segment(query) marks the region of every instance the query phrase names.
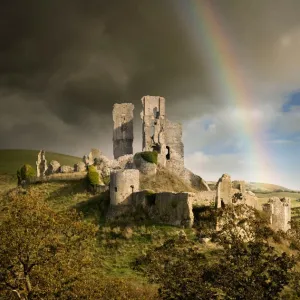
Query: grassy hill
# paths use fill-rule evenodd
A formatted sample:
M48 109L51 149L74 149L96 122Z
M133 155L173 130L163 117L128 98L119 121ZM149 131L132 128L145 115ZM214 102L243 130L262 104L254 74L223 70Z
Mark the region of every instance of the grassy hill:
M275 192L288 192L292 191L292 190L285 187L273 184L265 183L252 182L248 182L247 184L246 182L246 189L248 189L255 192L268 192L266 193Z
M256 193L265 193L284 192L292 192L294 191L285 187L273 184L266 183L252 182L246 182L246 189ZM209 181L207 182L211 189L215 189L216 183L215 181Z
M150 292L158 287L147 282L145 277L141 274L132 269L131 265L134 259L145 253L149 250L161 245L167 240L178 236L182 229L176 227L153 224L151 222L143 224L128 222L125 224L109 223L105 222L105 217L109 204L109 200L108 193L94 196L87 192L84 181L76 182L55 182L31 185L29 191L48 203L50 207L57 211L75 209L83 214L85 221L99 225L99 232L97 236L97 244L95 265L99 267L103 273L113 279L123 279L144 290ZM16 183L12 183L5 179L10 176L4 174L15 174L18 167L25 163L35 166L35 163L38 151L28 150L0 150L0 213L6 198L6 192L16 187ZM157 178L151 177L142 177L141 184L142 188L148 188L158 192L166 190L183 191L194 191L178 178L164 169L158 169ZM208 242L208 244L199 244L199 252L206 255L209 260L214 261L219 257L218 248L214 243ZM53 153L46 153L46 157L48 161L57 160L62 164L72 165L81 159L71 156ZM197 240L197 232L193 229L183 229L190 240ZM260 194L261 202L267 201L266 197L274 195ZM292 206L298 206L297 198L292 199ZM292 196L300 198L299 194L294 193ZM291 196L286 194L280 196Z
M11 175L15 175L18 168L19 168L26 163L31 165L35 168L36 164L37 156L39 152L38 150L0 150L0 175L6 174ZM76 163L82 159L74 156L61 154L50 152L46 152L46 158L49 163L52 160L56 160L62 165L68 165L72 166Z

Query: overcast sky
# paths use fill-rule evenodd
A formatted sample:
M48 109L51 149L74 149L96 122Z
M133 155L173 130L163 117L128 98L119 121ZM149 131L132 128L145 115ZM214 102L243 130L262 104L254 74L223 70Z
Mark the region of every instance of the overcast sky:
M42 149L81 156L94 147L100 148L107 156L112 157L112 107L114 103L131 102L135 104L135 151L141 150L141 121L139 117L142 95L159 95L165 97L168 118L182 122L184 129L185 156L186 165L207 180L216 180L224 173L229 173L233 179L242 179L280 184L289 188L300 189L300 23L300 0L202 0L87 0L12 0L0 2L0 141L1 148ZM229 70L233 65L225 62L226 55L209 21L208 14L218 24L223 42L230 46L230 54L236 64L236 70ZM247 86L247 99L239 99L238 87L233 84L226 87L226 74L232 74ZM210 48L221 59L218 63L210 53ZM259 143L260 151L251 144ZM228 95L228 89L232 89L232 96Z

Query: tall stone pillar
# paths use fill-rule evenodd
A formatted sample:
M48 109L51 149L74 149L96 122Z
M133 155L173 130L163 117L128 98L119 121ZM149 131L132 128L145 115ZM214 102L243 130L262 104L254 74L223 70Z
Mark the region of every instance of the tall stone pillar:
M113 133L113 150L114 158L116 159L124 155L133 154L133 115L134 105L130 103L123 103L121 104L114 104L113 111L114 130Z
M232 204L232 196L231 192L232 186L231 179L230 175L226 174L223 174L221 178L218 180L217 187L216 204L217 208L223 207L221 206L224 205Z

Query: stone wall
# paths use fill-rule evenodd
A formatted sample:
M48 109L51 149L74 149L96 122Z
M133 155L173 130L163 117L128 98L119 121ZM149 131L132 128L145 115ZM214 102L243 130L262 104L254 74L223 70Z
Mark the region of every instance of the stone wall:
M227 174L223 174L221 178L219 179L217 183L216 196L216 207L219 208L223 206L221 205L225 205L232 204L232 193L231 189L232 189L231 177Z
M270 223L272 228L276 231L281 230L286 232L290 228L290 224L289 223L291 220L291 200L288 198L283 198L281 199L277 197L273 197L269 199L268 203L267 203L262 206L263 210L267 213L270 219Z
M113 138L113 150L114 158L116 159L121 156L129 154L133 154L133 137L134 139L133 130L133 115L134 105L131 103L124 103L120 104L114 104L113 109L113 119L114 123Z
M140 100L142 101L143 109L141 113L142 125L143 130L142 134L143 140L143 151L152 151L154 150L158 152L158 163L165 167L166 161L166 155L167 153L165 135L166 128L165 109L165 100L163 97L155 96L145 96Z
M110 175L110 204L113 205L120 205L118 204L127 205L130 203L133 193L139 191L139 171L134 169L127 169L121 170L112 171Z
M193 206L210 206L214 205L216 197L216 191L201 191L196 193L195 192L195 197L193 201Z
M134 157L134 167L140 171L143 175L149 176L156 175L157 171L157 166L155 163L151 163L144 160L140 154L141 153L137 153Z
M88 172L77 172L75 173L62 173L52 174L47 176L39 177L33 177L28 180L29 185L30 184L35 183L49 182L62 181L67 181L80 180L86 177L87 173Z
M182 125L179 123L171 122L170 120L166 120L166 148L167 152L166 157L166 167L169 169L173 169L175 172L177 168L178 169L182 170L184 167L184 146L182 140Z
M244 194L246 191L246 186L245 181L240 181L234 180L236 181L232 181L232 188L237 189L242 193Z
M192 205L195 194L193 193L175 193L167 192L152 194L147 194L147 191L140 191L142 192L135 193L132 202L132 206L136 209L142 209L151 220L158 223L171 225L175 226L179 226L192 227L194 221L194 217L192 209Z

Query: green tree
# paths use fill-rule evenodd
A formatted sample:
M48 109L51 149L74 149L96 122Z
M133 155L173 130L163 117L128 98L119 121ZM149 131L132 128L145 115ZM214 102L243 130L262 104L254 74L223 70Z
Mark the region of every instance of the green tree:
M11 194L1 218L0 231L0 295L1 299L35 299L51 299L58 298L62 299L74 297L74 291L79 282L82 284L92 263L93 249L97 227L91 224L82 221L80 216L74 211L58 213L49 208L47 204L38 199L30 190L25 195L18 190Z
M17 169L18 184L20 184L22 180L29 180L33 177L36 176L36 173L32 166L28 164L24 164L18 171Z
M214 235L219 247L218 252L215 256L215 261L210 260L200 252L203 248L199 242L180 238L176 240L167 241L164 245L148 252L146 256L142 257L135 262L135 267L148 275L150 279L160 285L159 294L164 299L267 299L278 299L281 291L289 282L292 268L295 264L295 260L284 252L280 253L268 243L268 239L273 233L268 227L265 219L260 217L258 213L251 208L243 206L226 207L218 213L218 231Z

